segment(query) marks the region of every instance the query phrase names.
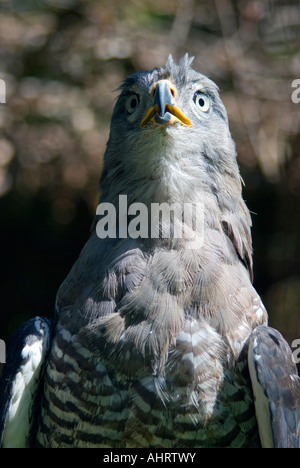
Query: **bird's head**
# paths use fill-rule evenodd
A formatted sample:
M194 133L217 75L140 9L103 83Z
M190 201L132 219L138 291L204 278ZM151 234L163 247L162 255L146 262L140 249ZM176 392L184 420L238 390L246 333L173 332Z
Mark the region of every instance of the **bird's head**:
M230 134L226 110L218 92L218 88L213 81L193 69L191 65L193 59L186 54L177 64L170 55L165 67L133 74L126 79L120 88L121 92L117 100L112 118L110 136L105 157L104 183L112 176L111 182L120 193L127 193L135 186L148 181L166 181L169 192L173 188L179 198L193 188L194 184L198 186L213 183L218 184L212 176L208 178L214 172L219 175L225 172L233 172L239 186L240 181L236 161L235 146ZM123 186L120 180L123 174Z

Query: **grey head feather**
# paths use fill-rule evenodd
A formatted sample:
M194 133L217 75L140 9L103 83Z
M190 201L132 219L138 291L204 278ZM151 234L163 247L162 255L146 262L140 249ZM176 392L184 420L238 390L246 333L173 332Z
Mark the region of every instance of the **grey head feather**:
M168 57L165 68L170 74L170 75L174 75L174 71L178 77L180 77L181 81L184 81L187 75L190 71L191 70L191 66L194 60L194 57L190 57L187 52L181 59L180 59L178 64L176 64L171 54Z

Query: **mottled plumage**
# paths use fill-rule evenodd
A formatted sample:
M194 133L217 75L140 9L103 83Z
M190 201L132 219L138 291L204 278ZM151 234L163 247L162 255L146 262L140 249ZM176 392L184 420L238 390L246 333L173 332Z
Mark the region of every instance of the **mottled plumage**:
M269 336L266 311L252 283L251 219L243 199L234 143L230 134L226 110L219 96L217 87L211 80L192 69L190 57L186 56L176 65L171 56L165 67L132 75L122 84L113 115L101 182L101 203L110 203L116 207L116 238L99 239L96 226L102 216L96 215L90 238L58 292L56 306L57 311L52 343L41 381L41 402L36 410L38 427L34 445L48 447L119 447L174 448L197 447L256 447L261 445L247 358L249 338L258 326L263 325L249 356L249 363L257 362L257 342ZM202 233L197 232L192 246L187 234L195 228L195 214L187 219L175 213L171 225L170 236L163 237L167 227L162 220L158 237L152 237L148 226L149 237L120 236L125 213L119 213L119 195L126 195L128 206L141 202L150 211L153 203L202 205L204 211ZM295 367L283 364L292 356L281 336L283 346L278 352L287 376L283 385L289 386L291 374L294 382L294 413L298 432L294 438L294 445L299 445L299 427L298 418L299 382ZM267 347L261 355L272 364L272 347ZM173 231L184 223L183 237L177 239ZM282 428L286 430L284 409L281 415Z

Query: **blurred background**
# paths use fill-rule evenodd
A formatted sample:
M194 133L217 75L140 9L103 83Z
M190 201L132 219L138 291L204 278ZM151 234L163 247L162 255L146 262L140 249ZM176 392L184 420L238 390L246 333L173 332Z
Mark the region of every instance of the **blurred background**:
M117 88L127 75L136 71L164 65L170 52L177 60L186 52L195 56L194 67L217 82L228 111L231 130L237 145L239 166L245 183L244 198L252 214L255 276L255 286L268 308L271 325L279 329L290 343L300 335L300 104L292 103L292 82L300 77L300 0L125 0L0 0L0 78L6 82L6 103L0 103L0 225L1 245L0 338L7 340L20 323L35 315L53 316L56 291L68 272L88 237L98 198L98 184Z

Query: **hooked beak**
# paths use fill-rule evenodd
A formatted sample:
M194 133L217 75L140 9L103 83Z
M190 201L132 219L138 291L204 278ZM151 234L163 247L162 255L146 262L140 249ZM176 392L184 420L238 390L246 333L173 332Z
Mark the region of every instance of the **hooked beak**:
M166 80L161 80L154 86L151 92L153 99L153 104L147 112L140 124L140 127L143 127L151 121L157 125L164 125L168 124L172 125L178 122L185 126L192 126L191 122L175 104L175 98L176 90L170 81Z

